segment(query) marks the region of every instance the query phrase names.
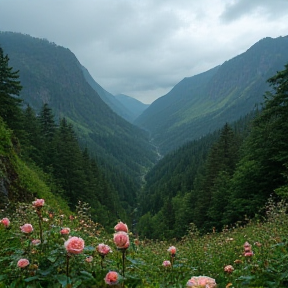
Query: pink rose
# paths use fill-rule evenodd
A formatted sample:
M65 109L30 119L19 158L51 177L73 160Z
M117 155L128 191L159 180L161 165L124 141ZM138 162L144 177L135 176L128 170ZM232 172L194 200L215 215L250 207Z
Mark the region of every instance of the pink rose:
M207 288L215 288L216 286L216 284L215 279L205 276L200 276L196 277L194 276L186 283L187 287L192 287L194 286L200 288L200 287Z
M116 232L122 231L128 233L128 227L127 225L120 221L114 228Z
M114 234L114 239L113 239L115 244L117 248L121 249L125 249L129 247L129 246L130 245L129 238L128 234L122 231L120 231Z
M244 255L245 257L249 257L253 256L254 252L253 254L253 251L248 251L250 252L245 252Z
M171 266L171 262L168 260L164 260L166 261L163 261L162 265L165 267L170 267Z
M24 225L20 227L21 231L21 232L26 233L32 233L33 231L33 226L30 224L24 224Z
M114 285L118 283L118 273L113 271L111 271L107 273L104 279L106 284L110 285Z
M62 228L60 232L62 235L68 235L70 232L70 228L66 227L64 228Z
M37 239L33 239L31 242L32 244L36 246L40 244L41 242L41 240Z
M108 254L110 252L112 252L111 248L109 246L102 243L98 245L96 249L100 255L104 256Z
M17 262L17 266L20 268L24 268L30 264L29 261L30 260L25 259L21 259Z
M93 260L93 256L87 256L85 259L86 262L91 263Z
M250 252L251 250L251 246L252 248L251 244L248 244L250 243L246 241L243 246L244 247L244 251L246 252Z
M172 256L176 254L176 247L172 246L168 248L170 249L166 250L172 254Z
M7 218L3 218L1 221L1 222L7 229L9 227L10 223L9 219Z
M43 207L45 203L44 199L37 199L31 203L34 205L32 206L37 207Z
M79 254L83 252L85 242L84 241L82 238L76 237L75 236L70 238L64 243L64 247L65 246L67 252L73 254Z
M234 267L232 265L228 265L224 267L224 271L228 273L232 273L234 271Z

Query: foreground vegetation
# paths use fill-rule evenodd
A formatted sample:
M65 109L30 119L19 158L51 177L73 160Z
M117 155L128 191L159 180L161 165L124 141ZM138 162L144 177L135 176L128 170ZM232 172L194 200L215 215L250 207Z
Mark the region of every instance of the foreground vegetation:
M266 219L262 221L251 221L243 227L240 222L235 227L225 228L221 233L211 233L200 236L193 224L185 237L178 241L153 241L142 239L137 239L132 233L118 232L128 236L120 244L112 233L108 233L98 224L92 221L89 216L89 207L85 204L78 204L76 215L65 215L52 209L44 202L39 206L35 205L38 200L30 204L20 204L15 207L9 205L1 211L0 236L1 245L0 258L0 287L28 287L32 288L49 287L108 287L112 285L119 287L177 287L215 287L214 285L202 286L195 286L191 284L196 277L205 275L216 281L218 287L287 287L288 283L287 267L288 263L287 253L288 245L287 239L288 225L287 205L282 202L276 205L270 200L266 207ZM77 252L68 248L67 239L83 239L83 246L77 246ZM109 246L108 250L98 250L101 243ZM120 225L127 226L121 223L115 226L115 232L123 229L116 229ZM193 280L189 286L189 279Z

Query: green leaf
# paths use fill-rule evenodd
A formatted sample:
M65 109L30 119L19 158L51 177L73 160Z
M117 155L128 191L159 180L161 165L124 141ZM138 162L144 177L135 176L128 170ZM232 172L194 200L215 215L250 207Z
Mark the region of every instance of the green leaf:
M65 275L61 274L62 275L55 275L54 278L55 279L61 284L63 288L67 286L69 283L70 285L71 280L70 282L70 278Z
M33 281L37 279L39 279L39 275L38 275L24 279L25 282L29 282Z

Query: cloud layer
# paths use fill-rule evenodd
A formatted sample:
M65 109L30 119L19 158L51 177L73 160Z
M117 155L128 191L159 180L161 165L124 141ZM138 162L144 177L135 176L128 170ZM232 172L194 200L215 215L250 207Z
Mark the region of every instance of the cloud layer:
M145 103L149 103L168 92L172 87L184 78L203 72L245 51L256 42L265 37L273 37L284 36L288 34L288 0L203 0L199 1L183 0L179 1L169 0L56 0L17 0L9 1L1 1L0 7L1 31L8 31L19 32L46 39L59 45L69 48L89 71L96 81L104 88L114 94L123 93L136 98Z

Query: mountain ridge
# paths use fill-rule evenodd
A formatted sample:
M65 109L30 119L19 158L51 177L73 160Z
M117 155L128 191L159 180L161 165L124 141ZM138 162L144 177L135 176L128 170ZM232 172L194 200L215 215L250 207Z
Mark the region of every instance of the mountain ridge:
M149 166L154 162L155 156L153 148L149 143L147 134L142 130L128 122L113 112L94 89L89 85L84 77L81 64L73 53L68 49L45 40L18 33L8 32L0 32L0 44L5 54L9 55L11 65L16 70L20 70L20 80L23 87L21 98L35 110L39 111L43 103L48 103L57 119L64 117L73 124L80 142L84 147L88 147L91 153L98 158L105 159L106 165L111 165L127 172L129 176L136 178Z
M221 127L227 122L235 121L254 109L256 105L262 103L262 96L269 87L266 80L278 71L282 69L288 60L287 50L288 48L288 36L275 38L267 37L262 39L249 48L247 51L205 72L190 77L186 77L177 84L165 95L154 101L134 122L138 126L150 132L153 139L154 143L160 147L162 153L166 153L188 142L199 138ZM199 79L203 83L197 83Z

